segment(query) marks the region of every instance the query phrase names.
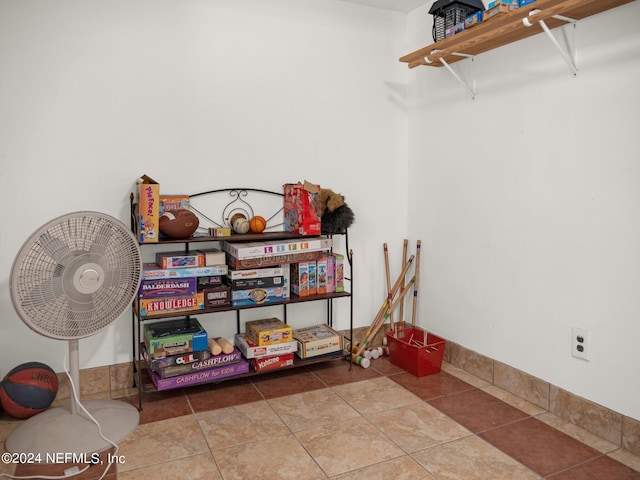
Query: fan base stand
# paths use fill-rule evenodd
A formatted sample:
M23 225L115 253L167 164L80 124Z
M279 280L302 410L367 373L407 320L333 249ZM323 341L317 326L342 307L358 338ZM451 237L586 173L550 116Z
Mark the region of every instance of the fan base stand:
M6 440L6 450L11 453L23 453L39 455L41 463L54 463L61 454L74 455L99 453L114 447L100 436L97 425L82 413L72 414L70 407L55 407L40 413L26 420L13 430ZM112 400L83 401L84 406L99 423L103 436L117 444L122 441L135 430L139 422L139 411L128 403Z

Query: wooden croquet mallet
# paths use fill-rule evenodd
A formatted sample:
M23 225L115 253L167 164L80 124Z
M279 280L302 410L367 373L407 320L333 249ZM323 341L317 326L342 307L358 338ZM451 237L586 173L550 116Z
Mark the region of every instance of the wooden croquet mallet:
M373 322L377 324L371 331L371 337L375 336L375 335L384 323L389 316L391 311L396 308L399 302L401 302L414 283L416 277L413 277L410 281L408 285L399 293L395 301L385 309L384 313L378 322ZM356 358L363 355L362 353L369 343L369 338L366 338L355 353Z
M398 324L399 322L401 329L404 324L404 302L400 304L399 309L399 317ZM403 244L402 262L406 262L407 257L408 245L408 239L404 239ZM404 288L404 279L401 285L401 288ZM393 329L394 331L395 329L395 324L394 322Z
M417 313L417 307L419 287L419 278L420 262L421 244L421 240L417 240L416 250L415 259L416 257L415 270L415 281L413 295L412 323L412 327L415 327L416 323Z
M393 299L391 295L391 287L390 270L389 263L388 246L386 242L383 245L385 265L386 278L387 288L387 293L388 297L387 299L388 303L392 303ZM390 328L395 330L393 314L390 317Z
M388 297L383 303L380 309L374 318L369 328L365 334L364 338L362 342L360 342L360 346L365 345L365 349L369 343L369 339L372 330L376 325L383 317L387 307L390 303ZM413 254L405 264L402 271L391 290L391 298L393 298L400 287L401 282L403 281L405 276L413 261L414 257ZM356 351L354 348L352 351ZM367 341L366 344L363 342Z

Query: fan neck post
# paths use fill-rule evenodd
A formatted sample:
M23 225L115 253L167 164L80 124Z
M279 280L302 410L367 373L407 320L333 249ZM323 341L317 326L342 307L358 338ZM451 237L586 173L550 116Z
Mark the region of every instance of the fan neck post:
M75 416L78 412L78 406L77 404L80 398L80 393L78 390L80 384L79 375L79 343L78 339L71 339L69 342L69 369L71 381L71 400L70 404L71 412Z

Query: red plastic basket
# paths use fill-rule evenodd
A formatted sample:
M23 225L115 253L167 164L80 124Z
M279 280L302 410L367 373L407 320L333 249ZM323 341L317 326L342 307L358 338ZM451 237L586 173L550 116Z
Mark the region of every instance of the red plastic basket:
M443 359L446 341L437 336L415 327L406 328L388 331L386 334L388 342L390 359L391 363L418 377L433 374L440 372Z

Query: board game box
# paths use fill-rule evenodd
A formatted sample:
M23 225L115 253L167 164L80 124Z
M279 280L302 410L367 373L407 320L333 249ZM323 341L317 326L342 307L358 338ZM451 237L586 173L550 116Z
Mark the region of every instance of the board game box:
M332 239L325 237L318 237L307 239L294 239L274 241L254 242L222 242L222 249L237 259L247 259L265 257L276 255L283 255L293 253L299 253L317 251L326 251L331 249L332 245Z
M283 300L283 287L269 287L267 288L257 288L236 290L232 289L231 292L231 304L236 307L243 306L251 306L275 303L281 303Z
M266 267L264 268L258 268L242 270L229 270L227 274L227 278L232 281L244 279L254 279L258 278L284 276L284 271L283 267Z
M249 362L242 358L239 362L223 366L177 376L166 378L162 378L156 373L148 369L147 370L152 382L157 390L160 391L205 383L229 377L245 374L249 372Z
M139 299L140 309L140 317L150 317L170 313L179 313L190 312L204 309L204 296L203 292L199 292L194 295L186 296L168 297L148 299Z
M254 358L260 358L279 354L294 353L297 349L297 343L293 340L286 342L270 345L260 346L253 342L247 337L245 333L236 334L234 342L237 348L241 351L245 358L251 359Z
M246 334L250 340L260 346L270 345L292 341L292 328L281 320L276 318L265 319L249 321L245 322Z
M145 323L143 329L144 343L147 350L152 358L162 358L174 354L176 346L180 354L192 351L208 350L208 336L206 331L194 317L193 317Z
M329 353L338 352L342 350L342 336L326 324L320 324L314 326L293 330L293 337L296 341L298 345L297 353L300 358L308 358Z
M213 355L204 360L190 363L183 365L177 365L160 368L153 368L151 369L161 377L159 378L168 378L209 369L239 362L242 358L241 352L236 347L233 352L229 354L222 353L218 355Z
M251 366L254 371L259 372L264 372L283 368L294 365L294 353L286 353L288 354L283 354L251 359Z
M162 358L152 359L149 355L143 342L141 346L144 356L152 370L155 370L168 367L180 365L186 365L194 362L206 360L211 357L211 353L207 350L203 350L168 356Z
M188 277L184 278L167 279L141 280L140 291L140 298L145 299L155 299L167 297L182 296L191 296L197 294L197 282L195 277Z
M156 262L159 267L165 269L191 267L201 267L205 266L205 258L204 254L200 253L169 252L158 252L156 255Z
M142 278L145 279L181 278L189 277L212 276L226 275L228 270L227 265L220 265L197 267L174 268L164 269L154 263L143 263Z

